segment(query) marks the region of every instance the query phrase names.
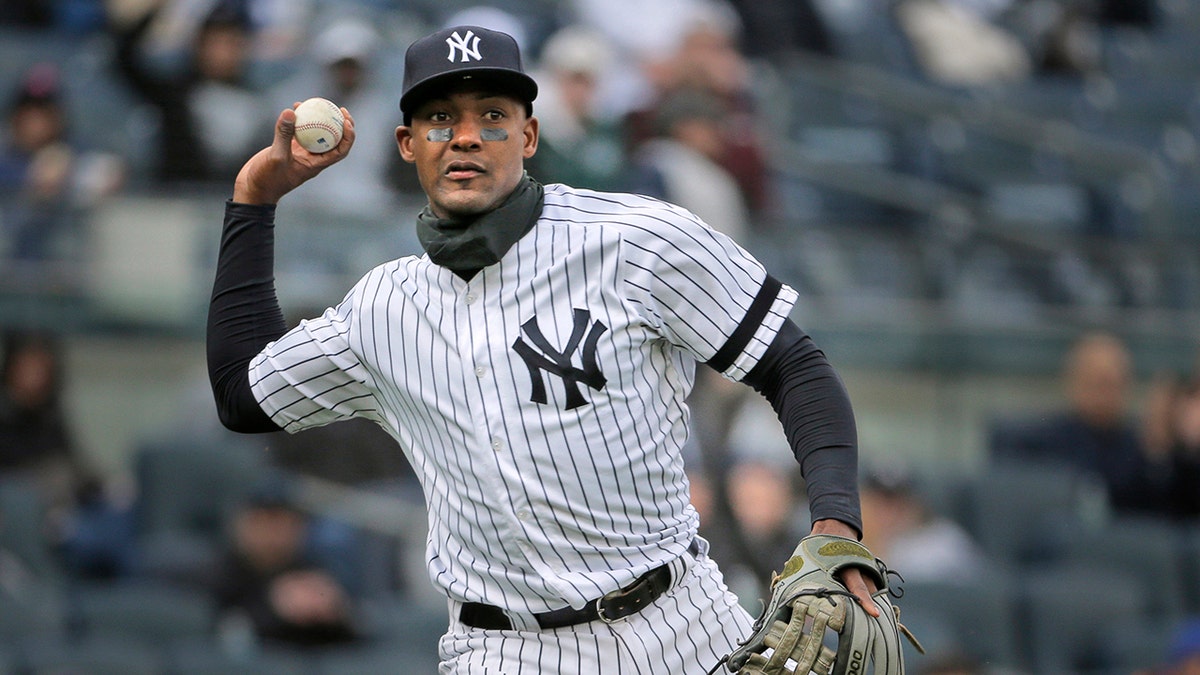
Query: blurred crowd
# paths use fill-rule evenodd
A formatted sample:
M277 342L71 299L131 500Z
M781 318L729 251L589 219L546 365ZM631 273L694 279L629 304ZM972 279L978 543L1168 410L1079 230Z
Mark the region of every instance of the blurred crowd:
M854 14L886 17L902 36L916 76L954 88L1041 77L1083 77L1101 67L1097 34L1111 24L1152 30L1161 17L1151 0L657 0L529 0L488 5L389 0L12 0L0 7L0 32L30 42L86 46L92 59L82 80L78 61L40 52L37 61L0 65L8 87L0 159L0 258L9 284L85 257L90 211L123 194L227 195L241 162L269 140L277 110L310 96L325 96L352 110L359 138L348 160L295 192L282 208L299 221L359 223L375 232L388 257L402 254L420 187L393 147L403 46L430 26L475 22L516 36L541 87L533 110L541 120L541 143L528 171L542 181L648 193L681 205L741 241L786 221L771 172L772 111L760 88L773 66L801 53L835 56L847 49L832 26ZM64 374L59 339L52 331L13 332L4 342L0 420L0 492L31 490L41 507L37 523L13 520L0 493L0 596L20 597L43 585L106 584L152 579L195 590L213 602L211 633L231 655L256 644L299 649L369 643L374 638L362 608L381 594L411 595L426 584L420 567L400 563L401 549L422 544L398 537L377 539L297 498L298 478L313 477L356 488L381 485L400 499L420 498L411 474L390 438L369 425L346 424L293 437L273 436L244 468L194 495L166 494L174 503L197 498L195 510L170 527L151 527L157 474L147 448L133 488L108 484L80 447L61 397ZM1082 513L1059 540L1130 517L1168 524L1182 537L1200 523L1200 372L1160 373L1143 383L1121 336L1083 334L1064 358L1062 410L1000 411L987 440L988 465L1059 470L1097 489L1105 514ZM691 489L705 534L733 589L756 614L770 578L808 528L802 479L760 401L699 372ZM994 526L959 506L971 498L898 462L896 466L863 466L865 541L912 585L948 583L971 587L1038 561L999 558L979 529ZM1029 665L1025 656L999 662L930 621L932 656L914 663L917 673L1018 672ZM1191 587L1177 614L1157 631L1165 643L1144 672L1194 673L1200 641L1187 617L1200 611L1200 589ZM237 456L241 441L197 428L198 438L166 445L164 459L199 462L216 447ZM303 266L339 269L345 242L299 244ZM30 531L49 553L41 558L19 544ZM366 568L383 570L367 584Z
M323 214L388 223L419 193L413 175L391 147L403 45L423 27L477 21L517 35L542 87L536 106L545 134L531 173L546 182L565 181L584 187L638 190L679 202L722 229L741 234L764 228L781 208L768 170L770 101L764 101L761 79L794 54L854 55L832 26L850 21L886 21L900 35L918 77L950 86L970 86L1064 72L1084 74L1100 68L1095 36L1106 25L1153 26L1158 19L1153 0L932 0L782 1L672 0L654 3L532 0L481 5L413 1L141 0L21 0L4 4L0 26L13 40L12 62L2 71L7 125L0 162L0 256L17 260L78 258L88 209L120 191L225 189L246 157L265 143L278 108L317 94L351 108L361 137L350 160L292 201L297 214L315 206Z

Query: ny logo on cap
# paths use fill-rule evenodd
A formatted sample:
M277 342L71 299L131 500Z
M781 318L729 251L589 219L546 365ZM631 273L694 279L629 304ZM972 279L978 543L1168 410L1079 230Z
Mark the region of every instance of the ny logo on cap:
M450 49L447 59L452 62L455 60L456 52L461 54L460 62L465 63L471 60L479 61L483 59L479 49L480 37L476 36L471 30L468 30L465 36L460 36L457 30L445 40Z

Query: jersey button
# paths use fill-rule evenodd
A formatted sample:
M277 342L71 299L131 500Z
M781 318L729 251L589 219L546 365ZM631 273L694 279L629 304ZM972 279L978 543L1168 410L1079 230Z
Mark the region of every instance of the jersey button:
M529 511L525 509L519 509L516 514L519 520L525 521L529 519L530 515Z
M474 371L477 377L481 378L485 376L487 371L486 367L482 366L477 366Z
M503 446L503 441L499 438L493 438L491 443L493 450L500 450Z
M465 304L470 305L474 303L476 299L476 295L472 294L467 294L464 298Z

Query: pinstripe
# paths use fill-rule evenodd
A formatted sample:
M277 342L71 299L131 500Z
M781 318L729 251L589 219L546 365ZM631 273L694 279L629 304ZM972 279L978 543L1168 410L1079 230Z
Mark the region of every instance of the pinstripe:
M250 365L250 381L263 409L290 432L355 416L378 420L397 440L421 480L430 512L426 561L431 580L454 602L486 602L523 614L579 606L679 557L696 534L699 519L689 502L681 450L691 421L685 401L694 381L696 362L710 360L738 330L768 276L747 252L682 209L646 197L591 192L550 184L540 220L500 261L465 281L421 256L387 262L367 272L338 305L298 326L263 350ZM534 663L566 672L635 672L650 653L667 654L685 665L726 647L744 629L716 571L673 596L671 608L649 611L663 631L607 633L585 629L483 635L451 632L442 644L453 672L509 672L510 663L535 673ZM796 293L785 286L739 333L746 346L731 350L726 376L738 380L753 366L792 309ZM519 342L551 359L526 363Z

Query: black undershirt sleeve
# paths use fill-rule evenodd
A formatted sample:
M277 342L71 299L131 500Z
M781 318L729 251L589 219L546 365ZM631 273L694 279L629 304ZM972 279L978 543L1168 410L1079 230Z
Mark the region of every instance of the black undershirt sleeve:
M857 433L853 411L844 384L820 349L793 321L787 320L756 366L742 380L765 397L777 413L806 483L812 520L836 519L862 532L861 514L858 490Z
M274 206L240 204L229 201L226 205L224 223L208 317L206 338L208 370L220 421L230 430L246 433L272 432L281 430L261 408L251 391L248 369L249 363L267 344L283 335L287 328L275 291L273 274L274 260Z

